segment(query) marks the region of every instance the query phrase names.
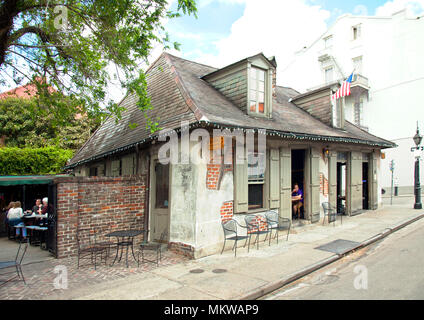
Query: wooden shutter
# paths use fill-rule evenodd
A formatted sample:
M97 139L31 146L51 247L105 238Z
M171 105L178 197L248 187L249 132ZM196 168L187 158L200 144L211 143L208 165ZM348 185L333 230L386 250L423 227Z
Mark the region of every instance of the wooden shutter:
M319 150L314 148L310 148L310 154L309 158L310 162L310 176L309 174L310 182L309 180L310 185L309 190L310 194L309 198L310 204L310 218L312 223L318 222L320 218L320 189L319 170L319 166L320 154Z
M120 160L113 160L111 163L111 176L119 176L120 174Z
M131 155L124 156L122 159L122 175L124 176L133 175L135 170L135 154L129 154Z
M351 152L349 162L349 182L348 189L349 187L348 206L348 212L350 215L354 215L358 214L362 212L362 152Z
M247 160L243 158L241 159L235 159L234 168L234 213L248 212L248 164Z
M328 168L329 184L329 202L332 207L335 208L337 207L337 153L335 152L330 152Z
M370 164L369 172L370 176L368 181L370 181L369 189L370 191L370 209L375 210L378 208L378 198L377 177L377 155L378 157L377 151L373 151L375 152L371 153Z
M275 209L280 207L280 187L279 185L280 181L279 177L280 173L279 166L280 159L279 158L279 149L270 149L269 156L269 193L268 191L269 199L269 209Z
M280 216L284 218L292 219L291 190L291 149L283 146L280 150Z

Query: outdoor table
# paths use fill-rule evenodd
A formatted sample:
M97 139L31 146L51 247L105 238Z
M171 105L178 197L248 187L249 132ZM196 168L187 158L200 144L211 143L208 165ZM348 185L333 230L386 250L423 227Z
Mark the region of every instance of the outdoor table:
M121 249L120 256L118 262L120 262L122 257L124 247L126 247L126 265L128 269L128 247L131 247L131 251L134 259L135 261L137 260L134 253L133 248L133 238L145 232L144 230L137 230L133 229L131 230L123 230L115 231L105 235L107 237L116 237L117 239L117 249L115 258L111 265L113 265L118 257L119 253L120 248Z

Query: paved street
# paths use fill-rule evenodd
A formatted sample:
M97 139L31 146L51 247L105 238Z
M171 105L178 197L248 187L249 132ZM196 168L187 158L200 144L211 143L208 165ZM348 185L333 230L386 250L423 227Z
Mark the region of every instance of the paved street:
M422 247L424 240L424 219L408 226L380 241L320 270L306 277L287 287L267 296L266 299L383 299L424 299L424 251ZM361 281L363 275L366 282Z

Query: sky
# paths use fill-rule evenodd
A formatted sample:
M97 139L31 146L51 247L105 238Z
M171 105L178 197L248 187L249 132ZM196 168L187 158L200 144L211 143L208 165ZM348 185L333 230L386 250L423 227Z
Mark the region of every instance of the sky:
M283 66L295 52L317 39L336 21L337 17L345 14L375 16L389 16L393 13L406 7L410 15L418 15L424 13L424 0L347 0L343 1L329 0L197 0L198 18L191 16L185 16L167 21L165 27L172 40L181 43L181 48L179 52L171 50L170 53L184 58L216 67L222 67L249 56L262 52L267 56L275 56L279 66ZM152 59L160 55L160 49L152 53ZM175 8L178 0L172 0L170 8Z

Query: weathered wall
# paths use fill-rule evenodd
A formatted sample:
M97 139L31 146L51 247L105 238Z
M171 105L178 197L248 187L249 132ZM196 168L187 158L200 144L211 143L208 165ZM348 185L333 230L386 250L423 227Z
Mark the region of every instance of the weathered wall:
M98 241L109 240L104 238L104 234L117 230L134 228L139 229L144 228L145 176L132 176L130 177L82 177L60 178L56 179L57 187L57 233L58 259L77 254L77 245L76 234L78 229L80 240L87 244L89 235L96 232Z

